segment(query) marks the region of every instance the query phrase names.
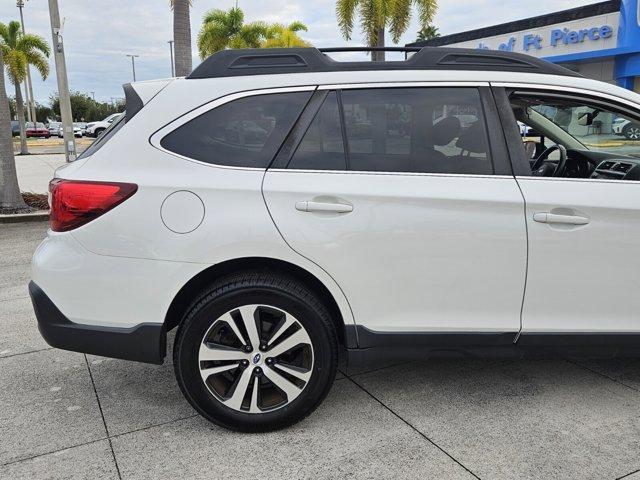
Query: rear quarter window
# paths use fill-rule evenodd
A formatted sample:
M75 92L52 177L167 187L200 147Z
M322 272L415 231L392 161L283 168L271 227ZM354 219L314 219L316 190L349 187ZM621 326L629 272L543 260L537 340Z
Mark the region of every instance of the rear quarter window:
M167 150L189 158L212 164L227 166L266 168L274 157L282 143L301 113L313 92L293 92L285 93L258 95L238 99L214 108L182 125L161 139L161 146Z

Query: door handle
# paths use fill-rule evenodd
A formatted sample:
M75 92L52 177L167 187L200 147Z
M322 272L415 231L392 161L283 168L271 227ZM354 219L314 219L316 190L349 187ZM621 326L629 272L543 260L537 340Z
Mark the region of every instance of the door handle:
M299 201L301 202L296 202L295 206L296 210L303 212L316 212L339 213L348 213L353 211L353 206L349 204L335 203L330 203L307 201Z
M575 225L577 226L582 225L586 225L590 223L590 219L586 217L575 215L566 215L556 214L545 212L541 212L539 213L535 213L533 217L534 221L539 223L554 224Z

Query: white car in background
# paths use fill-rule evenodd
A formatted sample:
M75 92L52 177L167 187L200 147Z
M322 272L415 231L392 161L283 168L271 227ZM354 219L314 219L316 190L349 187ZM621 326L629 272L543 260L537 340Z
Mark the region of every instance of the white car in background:
M74 137L78 138L82 138L85 133L85 130L81 124L75 123L74 122L73 127ZM63 138L63 129L61 124L58 129L57 134L58 138Z
M100 136L105 130L111 126L111 124L121 117L125 113L117 113L113 114L101 121L95 122L89 122L86 126L86 136L96 137Z
M612 130L613 134L625 136L628 140L640 140L640 123L635 123L628 119L622 117L618 117L613 121L612 126Z
M34 254L29 288L41 334L53 347L110 357L160 364L165 360L167 332L177 329L173 346L173 369L184 396L202 416L222 426L243 431L265 431L289 426L310 414L327 396L336 375L339 351L354 363L464 354L518 358L528 353L595 356L640 355L640 257L634 250L640 236L640 159L607 147L585 146L554 117L538 113L561 108L568 113L561 120L586 126L611 115L640 119L640 95L527 55L437 47L421 49L404 62L338 62L315 48L220 51L200 64L188 77L125 85L127 111L75 161L58 169L50 185L51 229ZM520 121L542 135L549 148L524 149ZM465 118L434 116L443 111L465 112Z

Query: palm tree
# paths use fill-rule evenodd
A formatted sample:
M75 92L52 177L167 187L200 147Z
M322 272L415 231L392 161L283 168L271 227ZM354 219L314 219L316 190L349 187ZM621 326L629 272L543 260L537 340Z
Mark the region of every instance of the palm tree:
M259 48L266 37L269 28L264 22L255 22L244 24L244 13L239 7L234 7L226 11L218 9L208 11L204 17L202 26L198 36L198 48L200 56L203 59L216 52L228 48Z
M5 86L4 74L1 73L4 68L3 49L0 50L0 214L13 213L17 213L31 210L26 205L22 198L18 184L13 147L9 106L9 102L7 96Z
M44 39L38 35L22 34L20 22L12 21L7 25L0 22L0 45L2 49L8 77L15 87L15 96L18 119L20 126L21 154L28 153L26 141L24 109L24 104L20 84L26 79L28 65L32 65L37 69L44 80L49 75L49 66L47 59L50 53L50 48Z
M412 5L416 5L418 9L419 23L421 28L430 24L437 9L437 0L336 0L336 13L339 26L345 38L350 41L354 25L354 21L357 13L360 17L360 22L368 47L385 47L385 31L388 26L393 43L397 43L404 32L408 28L412 12ZM372 52L372 61L384 61L385 57L384 52Z
M298 36L298 32L303 31L307 32L307 26L301 22L296 21L286 26L276 23L268 26L265 39L260 46L262 48L284 48L307 47L311 45L307 42Z
M432 25L428 25L423 27L418 31L418 35L416 41L419 42L425 41L433 39L440 37L439 28Z
M175 70L176 76L186 76L190 74L192 70L192 46L191 37L190 14L191 0L170 0L170 6L173 11L174 54Z

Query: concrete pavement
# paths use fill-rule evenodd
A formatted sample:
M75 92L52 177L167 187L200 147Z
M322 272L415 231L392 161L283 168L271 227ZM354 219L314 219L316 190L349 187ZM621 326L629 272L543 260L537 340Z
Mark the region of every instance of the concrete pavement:
M24 192L47 194L49 181L53 178L55 170L66 163L64 154L44 154L42 155L18 155L15 157L16 161L16 168L20 190Z
M28 297L29 257L45 233L46 223L0 225L0 386L0 479L75 478L107 479L204 478L210 479L301 478L538 479L543 478L640 479L640 360L624 360L591 362L444 360L377 366L339 377L325 403L306 420L284 431L254 435L231 433L204 421L183 399L176 384L170 359L164 366L146 365L51 349L40 339Z

